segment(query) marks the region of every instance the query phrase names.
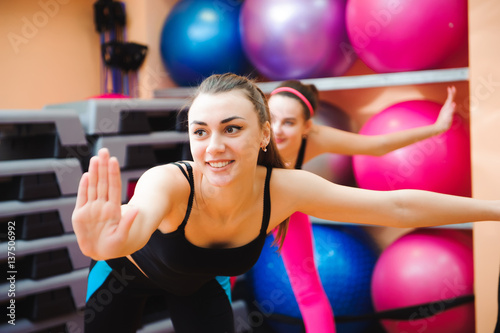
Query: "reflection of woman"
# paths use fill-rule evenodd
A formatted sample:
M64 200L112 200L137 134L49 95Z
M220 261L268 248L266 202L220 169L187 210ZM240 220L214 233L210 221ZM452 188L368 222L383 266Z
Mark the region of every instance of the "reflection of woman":
M299 81L292 80L284 82L272 92L269 101L272 123L272 127L278 149L288 168L301 169L303 164L323 153L381 155L423 139L442 133L450 127L455 107L454 99L455 93L455 87L448 88L448 97L435 124L385 135L373 136L364 136L321 125L314 124L311 118L317 110L318 102L318 92L315 86L303 84ZM289 229L282 250L282 257L306 327L307 332L334 332L335 330L332 311L315 266L313 258L312 231L308 216L297 211L291 216Z
M93 259L88 285L85 322L86 332L135 332L140 325L142 310L147 298L152 295L165 295L175 332L235 332L230 300L215 277L244 274L257 261L268 234L276 228L280 228L278 243L282 242L290 215L297 210L322 219L399 227L416 227L484 220L500 220L500 203L412 190L377 192L337 185L306 171L280 168L281 163L272 137L269 112L265 96L254 84L245 78L230 74L211 76L202 83L188 113L189 137L193 161L158 166L146 171L138 181L134 195L128 204L121 205L120 169L117 160L104 148L90 161L89 171L82 176L72 220L75 233L82 252Z

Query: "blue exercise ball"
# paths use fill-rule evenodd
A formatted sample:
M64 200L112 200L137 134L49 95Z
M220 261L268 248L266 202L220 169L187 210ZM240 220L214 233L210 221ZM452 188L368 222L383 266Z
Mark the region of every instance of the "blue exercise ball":
M180 86L196 86L205 78L213 74L219 74L231 72L241 75L248 75L251 71L251 66L242 48L239 27L239 16L242 2L231 0L181 0L175 4L165 20L161 35L161 53L162 59L173 81Z
M337 226L314 224L313 229L315 262L325 291L332 306L334 317L367 315L374 312L371 296L371 278L379 253L379 249L371 237L365 230L358 226L342 225ZM277 247L272 245L274 238L271 234L266 240L266 244L258 261L246 275L253 293L254 303L260 310L266 323L278 333L285 333L303 332L303 327L300 322L301 314L290 284L289 279L282 260L277 251ZM355 321L353 322L336 322L337 333L359 333L364 332L373 325L373 321Z

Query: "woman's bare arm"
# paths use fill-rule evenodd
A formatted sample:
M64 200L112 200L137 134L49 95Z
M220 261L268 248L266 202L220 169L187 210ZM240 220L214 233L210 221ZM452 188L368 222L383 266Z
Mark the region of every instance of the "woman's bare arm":
M280 170L273 171L273 195L277 197L273 203L273 209L280 210L282 216L298 211L326 220L406 228L413 227L422 227L480 221L500 220L500 201L491 201L441 194L427 191L415 190L375 191L334 184L320 177L306 171L298 170Z
M448 87L448 96L435 123L427 126L423 126L406 130L380 135L368 136L341 130L326 126L314 125L309 134L309 142L306 152L311 151L311 158L324 153L335 153L347 155L367 155L380 156L392 151L442 133L449 129L452 123L453 117L456 107L454 100L456 92L455 87Z

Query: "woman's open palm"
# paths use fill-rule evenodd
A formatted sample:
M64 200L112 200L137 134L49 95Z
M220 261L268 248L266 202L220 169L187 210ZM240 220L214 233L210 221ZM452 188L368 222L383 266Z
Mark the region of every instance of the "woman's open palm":
M453 116L456 108L456 104L454 100L456 93L456 88L453 86L447 88L447 98L441 109L437 120L436 121L441 130L439 131L443 132L447 130L451 127L453 120Z
M108 150L104 148L99 151L98 155L91 158L89 165L89 171L82 176L79 186L75 208L72 217L73 226L80 248L84 254L97 260L111 258L121 255L120 251L124 242L127 238L131 225L137 214L137 209L130 208L122 217L121 204L121 182L119 164L116 158L110 158Z

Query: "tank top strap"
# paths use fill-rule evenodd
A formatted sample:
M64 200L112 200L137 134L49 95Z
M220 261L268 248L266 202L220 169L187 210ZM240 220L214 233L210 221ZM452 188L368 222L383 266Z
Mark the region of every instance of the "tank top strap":
M272 172L272 167L268 166L266 176L264 188L264 193L263 214L262 224L261 228L260 233L267 233L267 231L269 224L271 212L270 188L269 185Z
M294 168L297 169L302 169L303 162L305 153L305 151L307 140L306 138L303 138L301 144L297 158L296 163Z
M182 172L188 181L190 185L190 195L188 200L188 204L184 218L181 224L178 228L177 230L182 229L184 229L185 225L186 225L190 215L193 203L194 197L194 179L192 167L189 163L182 161L178 162L174 162L173 164L177 166ZM184 169L181 164L182 164L186 167L187 171L187 174Z
M183 162L173 162L172 164L176 165L181 171L185 177L188 181L189 183L190 181L190 179L187 173L181 165L182 164L179 164Z

